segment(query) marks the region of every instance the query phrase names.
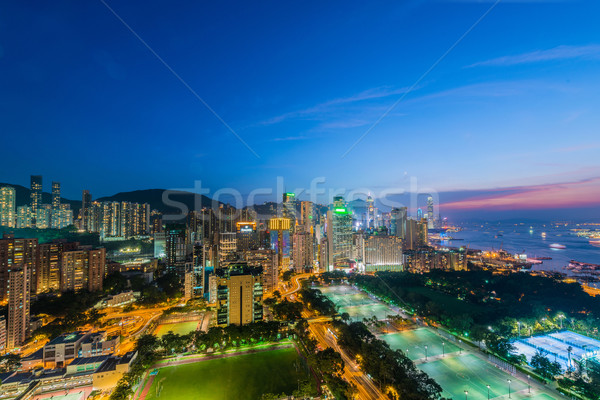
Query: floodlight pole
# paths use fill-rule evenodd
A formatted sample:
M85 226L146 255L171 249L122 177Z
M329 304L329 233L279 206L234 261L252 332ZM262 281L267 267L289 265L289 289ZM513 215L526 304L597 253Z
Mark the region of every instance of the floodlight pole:
M487 399L490 400L490 385L488 385L490 384L486 385L487 389Z
M508 390L509 398L511 398L511 380L509 379L507 379L508 385Z

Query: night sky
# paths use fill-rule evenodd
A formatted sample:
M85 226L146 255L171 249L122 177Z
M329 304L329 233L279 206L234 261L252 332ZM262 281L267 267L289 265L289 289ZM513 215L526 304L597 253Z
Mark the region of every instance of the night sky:
M447 210L495 208L499 209L591 207L600 204L600 31L598 24L600 1L502 1L489 12L495 1L294 2L280 1L240 2L106 1L4 2L0 5L0 126L1 138L0 181L28 186L30 174L43 174L47 191L52 179L62 182L64 197L79 198L82 189L89 189L95 197L144 188L192 188L196 179L212 191L228 186L245 193L260 187L275 187L277 175L284 178L286 190L307 187L315 177L325 177L327 188L366 188L375 195L391 187L408 189L411 178L417 178L419 186L447 194Z

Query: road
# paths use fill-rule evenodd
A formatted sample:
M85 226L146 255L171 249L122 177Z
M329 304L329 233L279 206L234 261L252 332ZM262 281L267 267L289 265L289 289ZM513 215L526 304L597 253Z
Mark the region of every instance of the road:
M340 353L345 364L343 376L347 381L354 383L358 391L357 398L367 400L375 399L374 400L387 398L374 383L358 366L337 343L337 341L327 330L328 326L321 323L313 323L309 325L309 330L317 340L322 347L330 347Z
M139 336L143 334L151 323L153 321L161 316L163 312L167 307L159 307L157 308L139 309L128 312L123 312L123 310L118 308L117 309L109 310L108 313L103 316L103 320L120 319L128 319L133 318L135 321L132 326L125 328L121 327L116 330L111 331L110 333L121 334L124 338L119 347L119 354L123 354L133 349L135 342Z
M287 291L282 292L282 297L288 297L292 295L300 290L302 286L300 281L303 280L307 279L314 274L307 273L302 274L294 275L291 279L291 287L286 290Z

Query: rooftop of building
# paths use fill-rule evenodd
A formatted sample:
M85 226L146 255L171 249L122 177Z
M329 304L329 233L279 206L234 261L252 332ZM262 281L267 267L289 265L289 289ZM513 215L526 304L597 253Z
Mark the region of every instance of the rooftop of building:
M107 355L101 355L97 356L87 357L82 357L74 359L69 365L71 366L76 365L81 365L92 364L105 361L111 356Z
M31 361L39 360L43 359L43 348L41 348L39 349L33 353L21 359L21 361L26 361L24 362Z
M254 267L250 266L245 262L237 262L229 265L225 268L221 268L215 269L215 274L220 277L224 277L244 275L252 275L257 276L262 274L263 269L260 267Z
M76 331L69 333L63 334L57 337L48 343L46 346L53 345L63 344L68 343L74 343L78 341L86 335L86 333L81 331Z
M136 353L132 351L127 353L121 357L116 356L112 356L108 357L104 363L100 365L96 371L96 373L112 371L116 369L117 365L127 364L131 362L134 357Z

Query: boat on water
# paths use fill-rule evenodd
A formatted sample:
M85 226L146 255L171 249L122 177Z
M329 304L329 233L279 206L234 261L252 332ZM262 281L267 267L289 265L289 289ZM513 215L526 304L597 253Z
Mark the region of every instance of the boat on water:
M554 243L549 246L549 247L553 249L566 249L566 246L561 244L555 243Z
M534 257L535 259L542 260L552 260L552 257Z

